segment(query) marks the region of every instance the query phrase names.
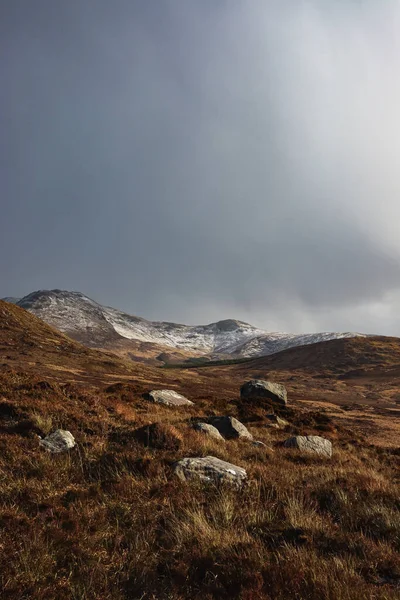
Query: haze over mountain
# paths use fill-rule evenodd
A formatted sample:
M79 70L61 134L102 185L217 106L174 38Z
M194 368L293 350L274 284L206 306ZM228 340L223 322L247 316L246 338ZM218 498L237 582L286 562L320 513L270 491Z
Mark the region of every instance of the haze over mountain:
M268 332L238 320L228 319L206 325L191 326L175 323L150 321L140 317L130 315L113 308L103 306L81 293L58 290L39 290L19 299L11 298L11 301L28 310L44 321L73 338L91 347L125 350L133 358L144 356L166 360L179 356L206 356L213 358L229 356L236 357L247 357L269 355L291 347L344 337L352 337L358 334L348 332L342 333L328 332L305 334L300 335L280 332ZM183 352L177 355L164 355L170 350Z

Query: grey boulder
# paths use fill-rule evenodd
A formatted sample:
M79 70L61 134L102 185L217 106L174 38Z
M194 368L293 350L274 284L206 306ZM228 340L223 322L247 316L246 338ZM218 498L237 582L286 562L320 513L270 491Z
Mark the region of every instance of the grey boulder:
M203 457L184 458L174 464L174 473L182 480L187 480L196 479L206 483L227 483L237 487L241 487L247 478L247 474L245 469L232 464L212 456Z
M194 429L214 439L221 441L225 441L224 439L221 435L217 428L210 424L202 422L198 422L194 425Z
M314 436L295 436L288 439L283 443L286 448L296 448L301 451L311 452L322 456L326 456L330 458L332 455L332 443L328 440L319 436Z
M169 406L186 406L193 405L193 403L182 395L173 390L151 390L147 395L148 399L155 403L163 404Z
M245 383L241 388L240 393L241 399L246 401L263 400L268 400L279 405L284 406L287 404L287 393L286 389L283 385L259 379L255 379Z
M65 452L75 447L76 444L73 435L69 431L58 429L44 438L39 440L40 446L52 453L60 453Z
M253 439L253 436L243 424L235 418L230 416L221 416L217 417L209 417L208 422L216 428L223 437L228 439L239 438L245 438L251 440Z

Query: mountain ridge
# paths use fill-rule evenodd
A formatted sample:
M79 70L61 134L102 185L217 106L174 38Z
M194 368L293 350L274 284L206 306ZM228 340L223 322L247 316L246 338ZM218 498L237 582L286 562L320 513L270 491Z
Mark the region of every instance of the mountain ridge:
M287 348L333 339L363 336L365 335L351 332L326 332L306 334L291 334L280 332L269 332L242 321L234 319L226 319L205 325L187 325L165 321L151 321L98 303L80 292L55 289L35 291L20 299L12 298L13 303L31 312L49 324L76 340L90 347L99 348L116 349L134 359L140 346L140 352L151 360L162 361L156 357L162 355L165 360L165 351L173 352L170 360L174 360L174 353L178 352L180 361L186 357L203 356L211 359L229 357L244 358L270 355Z

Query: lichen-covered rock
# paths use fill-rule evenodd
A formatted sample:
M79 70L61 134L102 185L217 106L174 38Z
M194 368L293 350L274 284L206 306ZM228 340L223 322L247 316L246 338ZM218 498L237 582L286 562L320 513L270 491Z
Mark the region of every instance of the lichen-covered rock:
M217 417L209 417L208 422L216 428L223 437L228 439L241 438L246 438L252 440L253 436L243 424L235 418L230 416L221 416Z
M206 457L184 458L174 464L174 471L181 480L186 480L197 479L206 483L227 483L238 487L242 486L247 477L245 469L211 456Z
M193 405L193 402L189 400L182 395L173 390L151 390L147 395L148 399L153 402L163 404L169 406L186 406Z
M221 441L225 441L216 427L208 423L201 422L198 422L194 424L194 429L214 439Z
M76 444L73 435L69 431L63 430L58 429L44 438L39 440L39 444L48 451L52 453L61 453L69 450L75 447Z
M330 458L332 455L332 443L328 440L319 436L314 436L295 436L288 439L284 442L284 446L288 448L296 448L302 451L310 452L315 453L319 455L326 456Z
M255 379L245 383L240 390L241 399L245 401L257 401L259 402L264 400L283 406L287 405L287 393L286 389L283 385L267 381L265 380Z

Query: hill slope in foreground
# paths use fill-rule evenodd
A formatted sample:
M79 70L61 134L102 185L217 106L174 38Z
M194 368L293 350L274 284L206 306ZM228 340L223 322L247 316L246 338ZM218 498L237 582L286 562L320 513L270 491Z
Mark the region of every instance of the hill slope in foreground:
M400 532L398 423L396 381L400 352L397 340L380 338L328 342L234 365L169 371L123 361L109 354L82 347L18 307L0 302L0 509L1 539L0 566L1 598L18 599L162 599L205 598L347 600L398 599L400 590ZM181 457L211 455L246 468L249 482L241 489L180 482L171 467ZM260 406L247 407L239 401L239 386L254 375L285 383L290 403L284 414L290 424L284 429L268 428L265 410ZM191 420L212 415L236 415L265 446L254 446L246 440L215 441L191 429ZM281 445L292 434L317 434L333 441L333 459L303 455ZM78 446L67 454L51 455L40 449L37 437L59 427L72 431ZM168 408L148 403L141 394L154 387L175 389L195 402L191 407ZM159 421L165 437L153 448L134 433L139 427Z

